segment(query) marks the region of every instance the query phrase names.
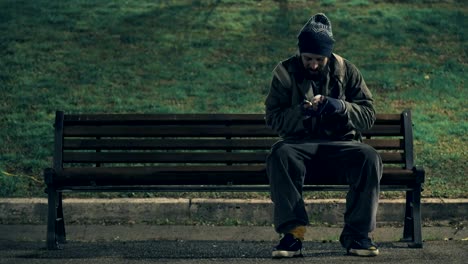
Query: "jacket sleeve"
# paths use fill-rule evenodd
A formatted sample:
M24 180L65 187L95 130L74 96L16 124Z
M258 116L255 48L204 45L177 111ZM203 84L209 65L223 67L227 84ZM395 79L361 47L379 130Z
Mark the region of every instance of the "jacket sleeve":
M304 133L306 130L303 123L302 111L300 105L292 105L292 87L285 87L275 75L272 80L270 90L265 101L266 123L282 137L288 137L299 134Z
M348 81L345 85L345 93L346 99L345 103L346 107L345 116L347 119L348 126L357 130L362 131L371 128L375 121L376 117L375 109L374 108L372 95L358 69L352 64L348 63L346 72Z

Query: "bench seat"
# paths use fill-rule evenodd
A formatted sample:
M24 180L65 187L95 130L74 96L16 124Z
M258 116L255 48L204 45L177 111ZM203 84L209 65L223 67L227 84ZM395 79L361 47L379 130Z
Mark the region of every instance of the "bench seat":
M265 167L265 161L272 145L279 139L275 132L265 125L264 116L260 114L67 114L57 111L55 122L54 160L53 166L44 170L44 178L47 185L48 201L48 215L47 248L58 249L65 240L65 223L63 214L62 193L68 191L172 191L252 191L263 192L269 190L268 180ZM371 130L363 131L363 142L374 147L381 155L384 165L384 171L381 186L382 190L406 191L406 207L404 223L403 240L408 241L412 247L422 247L420 204L422 186L425 176L424 169L416 167L413 163L413 136L410 110L399 114L380 114ZM331 175L323 179L306 179L304 191L344 191L348 189L345 182L341 182Z

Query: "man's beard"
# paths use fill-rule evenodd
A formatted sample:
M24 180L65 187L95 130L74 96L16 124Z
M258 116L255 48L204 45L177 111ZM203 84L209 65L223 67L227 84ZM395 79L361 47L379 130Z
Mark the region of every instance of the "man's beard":
M325 75L325 71L324 68L321 68L316 70L304 69L304 75L306 79L313 80L319 80Z

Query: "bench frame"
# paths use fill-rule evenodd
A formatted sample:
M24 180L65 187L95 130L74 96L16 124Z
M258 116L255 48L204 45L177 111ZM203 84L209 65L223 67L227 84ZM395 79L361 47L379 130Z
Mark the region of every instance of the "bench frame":
M66 115L61 111L57 111L55 121L55 137L53 167L44 169L44 179L47 186L48 202L47 249L61 249L66 240L65 225L63 212L62 193L69 191L85 192L130 191L160 192L165 191L193 191L204 192L214 191L263 192L269 190L264 164L268 149L278 138L274 132L266 126L262 114L122 114ZM381 183L381 191L406 191L406 200L403 236L401 241L408 242L409 247L422 248L421 197L422 187L425 177L424 168L414 166L413 139L413 130L410 111L406 110L399 114L381 114L377 116L376 125L370 130L363 133L365 143L373 144L384 151L384 176ZM348 186L333 182L306 183L303 191L348 191ZM138 167L105 167L106 163L126 163L134 159L133 163L139 163ZM225 152L205 153L220 146L216 145L221 145ZM196 152L185 153L179 151L185 148L195 149ZM200 170L194 170L192 164L202 165ZM386 162L400 165L386 168ZM124 152L112 153L114 149L123 149ZM125 152L139 150L139 152L131 154ZM134 137L144 137L141 139L132 141ZM196 142L195 137L203 140ZM75 163L92 165L84 166ZM175 162L175 166L167 167ZM145 162L151 162L148 167ZM155 152L141 152L142 150ZM241 162L241 166L234 165Z

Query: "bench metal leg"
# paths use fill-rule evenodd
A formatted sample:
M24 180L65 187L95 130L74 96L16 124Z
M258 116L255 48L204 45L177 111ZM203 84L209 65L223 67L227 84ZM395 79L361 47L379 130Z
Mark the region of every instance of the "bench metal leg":
M414 230L413 227L414 220L413 213L412 205L413 197L413 191L407 191L406 194L405 215L404 224L403 237L400 241L408 242L413 241Z
M61 246L59 244L58 235L57 233L58 229L57 216L58 194L56 190L52 187L49 186L47 189L48 197L48 211L47 234L47 249L52 250L57 249L61 249Z
M422 236L422 229L421 208L421 190L422 192L421 184L418 184L415 188L413 195L412 205L413 211L413 243L409 243L409 247L414 248L421 248L423 247Z
M59 243L60 244L66 243L65 223L64 220L63 214L62 199L62 192L58 192L57 195L57 203L58 201L57 208L56 231L58 244Z
M412 191L407 191L406 196L405 220L404 223L403 238L401 241L405 242L409 242L408 245L411 248L423 248L422 237L422 233L421 210L421 190L422 192L421 184L417 184Z

